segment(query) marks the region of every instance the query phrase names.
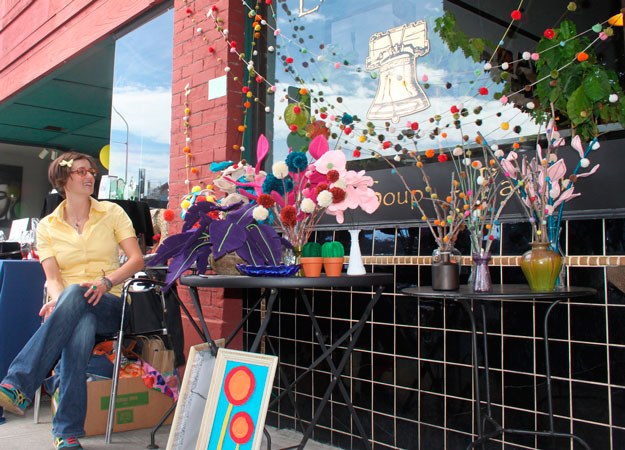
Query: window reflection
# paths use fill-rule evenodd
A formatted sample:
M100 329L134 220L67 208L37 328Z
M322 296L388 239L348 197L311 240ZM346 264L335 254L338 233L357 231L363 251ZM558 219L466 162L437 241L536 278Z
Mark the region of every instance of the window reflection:
M155 206L166 206L168 194L171 123L171 98L173 35L173 10L171 9L161 15L120 38L116 42L114 78L111 119L111 152L109 174L127 180L127 185L135 187L138 198L152 200Z

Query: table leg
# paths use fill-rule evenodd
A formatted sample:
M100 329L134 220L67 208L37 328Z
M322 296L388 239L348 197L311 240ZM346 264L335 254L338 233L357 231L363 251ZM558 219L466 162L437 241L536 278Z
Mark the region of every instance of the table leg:
M209 344L213 356L217 356L217 346L211 336L204 318L202 309L199 297L198 289L190 285L189 290L191 298L203 331L204 337L205 342Z
M554 307L560 303L560 300L555 300L549 307L546 312L543 325L544 331L545 362L546 380L547 385L549 428L550 431L554 432L554 415L553 411L552 388L549 347L548 322L550 314Z
M253 353L257 351L260 345L261 339L265 332L271 317L272 312L275 301L278 295L278 289L271 287L269 296L267 301L267 305L266 309L265 316L260 326L253 343L249 350L249 351Z
M246 324L250 316L255 313L255 310L261 302L263 300L267 297L267 291L265 290L261 295L257 301L250 307L247 313L239 323L237 326L225 340L225 346L227 347L237 334Z
M479 364L477 352L477 333L475 317L471 308L467 301L464 299L458 299L458 301L468 314L470 321L472 338L473 366L474 381L475 409L478 440L481 440L483 433L481 415L481 405L479 381Z
M348 361L365 324L373 308L381 296L385 286L380 286L365 309L359 321L350 328L341 338L351 335L351 339L337 367L331 359L331 352L324 351L323 358L329 363L333 377L322 399L318 405L316 412L304 435L298 449L304 449L306 443L311 436L313 430L329 400L331 394L338 382L348 407L363 439L363 443L368 450L372 447L352 404L348 394L341 380L341 375ZM326 348L319 327L309 303L304 296L306 306L319 338L319 342L322 348Z

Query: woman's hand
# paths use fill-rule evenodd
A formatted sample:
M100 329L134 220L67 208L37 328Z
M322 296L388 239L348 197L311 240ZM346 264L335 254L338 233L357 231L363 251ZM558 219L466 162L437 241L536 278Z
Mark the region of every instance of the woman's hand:
M102 297L107 291L107 287L101 280L97 280L92 282L86 283L80 283L80 287L88 288L84 295L90 305L95 306L98 304Z
M53 312L57 302L56 300L51 300L43 305L39 312L39 316L43 317L44 322L50 315Z

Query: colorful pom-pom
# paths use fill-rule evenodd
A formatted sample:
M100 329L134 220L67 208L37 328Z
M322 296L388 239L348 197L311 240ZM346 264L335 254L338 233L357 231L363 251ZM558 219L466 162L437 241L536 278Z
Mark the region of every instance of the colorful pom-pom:
M168 222L170 222L174 219L175 215L173 211L169 209L166 209L163 213L163 219Z
M511 13L511 18L516 21L516 20L520 20L522 18L522 14L520 10L513 10Z

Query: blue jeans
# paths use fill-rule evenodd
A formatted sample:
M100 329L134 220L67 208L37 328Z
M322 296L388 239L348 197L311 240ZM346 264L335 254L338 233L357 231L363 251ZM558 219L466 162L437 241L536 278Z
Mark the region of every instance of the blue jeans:
M122 306L120 298L106 293L95 307L87 303L84 294L87 290L77 285L71 285L63 291L53 312L27 343L13 361L3 382L12 385L31 399L36 391L60 357L58 366L60 378L59 403L53 422L53 436L64 437L83 437L87 403L86 368L95 343L95 334L105 336L114 334L119 330Z

